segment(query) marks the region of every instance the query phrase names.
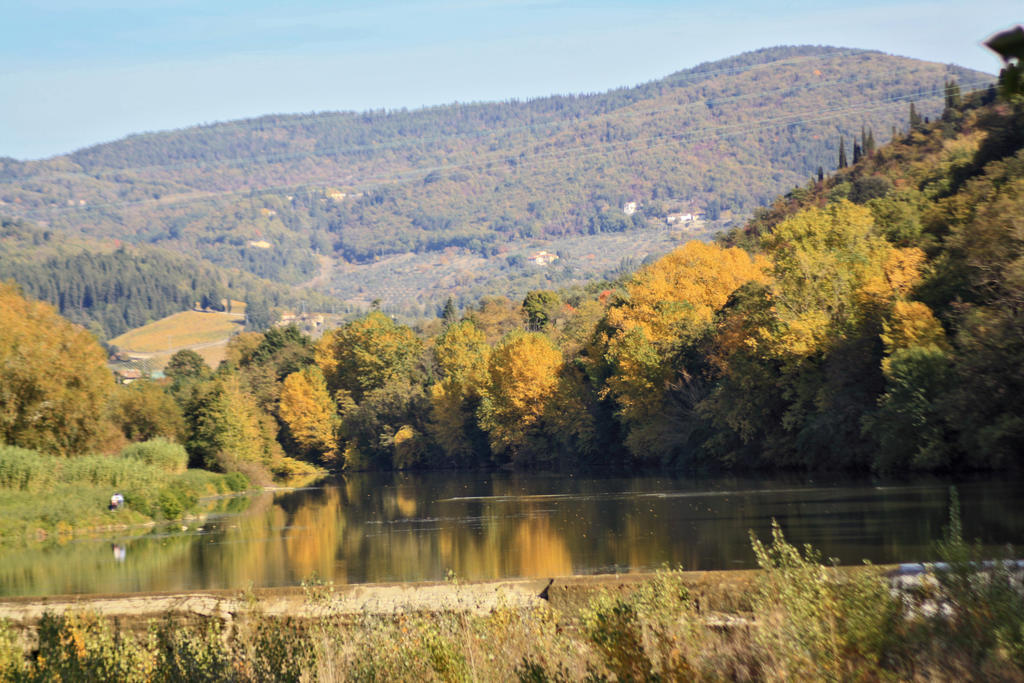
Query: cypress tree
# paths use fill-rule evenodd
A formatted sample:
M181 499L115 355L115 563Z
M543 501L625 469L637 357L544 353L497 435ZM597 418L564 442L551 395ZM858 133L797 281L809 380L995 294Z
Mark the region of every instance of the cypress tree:
M853 163L856 164L860 159L862 155L862 148L855 138L853 148Z
M457 314L453 299L449 296L446 301L443 308L442 313L443 324L446 328L450 325L456 322Z
M962 102L960 87L957 81L951 79L951 80L945 83L945 105L947 109L956 109L961 106Z
M823 166L818 166L817 171L817 182L819 183L823 182L824 176Z
M910 104L909 119L909 123L911 130L919 128L922 124L922 120L919 114L916 109L915 105L912 101Z
M863 154L868 157L874 153L876 145L872 130L869 128L863 142Z
M838 162L838 168L841 169L847 168L848 164L847 159L845 148L845 139L841 137L839 149Z

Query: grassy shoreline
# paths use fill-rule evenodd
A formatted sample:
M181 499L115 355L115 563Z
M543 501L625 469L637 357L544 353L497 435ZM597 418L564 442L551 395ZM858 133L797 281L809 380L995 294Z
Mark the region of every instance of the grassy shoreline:
M255 486L240 472L221 473L187 468L188 456L181 445L160 439L128 445L117 456L90 455L67 458L43 454L32 450L0 445L0 546L52 542L64 543L80 537L94 537L136 529L144 529L219 512L238 512L225 509L225 501L263 489ZM269 488L274 490L305 485L324 476L325 472L304 464L294 477ZM125 497L123 509L110 510L111 497L116 491Z
M0 543L7 545L23 542L69 541L78 537L142 527L180 519L185 515L208 511L214 496L244 492L252 487L245 476L187 469L187 455L179 445L160 440L127 446L118 456L97 455L63 458L9 446L0 446ZM123 509L110 510L111 497L116 491L125 497Z

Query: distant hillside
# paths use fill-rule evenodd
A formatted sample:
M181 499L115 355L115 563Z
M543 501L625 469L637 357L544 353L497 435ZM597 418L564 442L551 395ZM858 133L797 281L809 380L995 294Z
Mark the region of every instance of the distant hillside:
M669 213L703 212L713 228L744 217L779 193L806 182L819 168L834 170L841 137L850 151L854 137L870 129L881 144L896 126L904 128L910 101L926 117L941 111L944 82L956 78L965 91L988 85L993 77L969 70L866 51L819 47L787 47L761 50L679 72L660 80L599 94L546 97L525 102L456 104L419 110L275 116L130 137L45 161L0 160L0 213L39 220L52 230L159 245L218 264L241 268L266 279L330 290L334 264L367 263L388 255L453 249L489 258L517 241L647 229L663 225ZM636 201L636 213L621 210Z
M231 298L252 303L258 326L271 323L273 308L296 307L302 302L314 307L338 310L338 302L326 296L262 280L248 273L220 267L202 260L158 247L126 245L117 240L68 239L56 231L44 229L28 221L0 219L0 281L15 280L27 295L53 304L63 316L90 329L103 340L170 314L190 309L194 305L215 309Z

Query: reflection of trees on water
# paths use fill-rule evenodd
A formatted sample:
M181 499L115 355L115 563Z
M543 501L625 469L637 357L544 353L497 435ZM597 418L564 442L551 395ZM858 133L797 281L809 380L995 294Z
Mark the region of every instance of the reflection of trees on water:
M331 487L307 492L302 497L265 495L250 513L231 521L215 541L202 547L195 560L204 584L228 587L262 586L293 585L314 576L329 578L334 576L336 551L346 530L346 522L342 489Z
M0 550L0 595L49 595L83 593L111 593L158 590L170 591L196 588L189 571L199 535L178 533L178 524L172 524L149 529L137 529L133 537L81 538L69 542L22 548L7 548ZM217 515L245 510L251 500L246 497L209 499L201 508L204 515ZM123 562L111 550L113 543L125 548Z
M282 496L259 515L247 516L227 536L229 549L216 572L232 585L296 583L315 574L338 582L440 580L450 568L463 579L557 576L581 572L647 570L667 564L693 569L752 567L748 530L766 536L772 516L778 518L794 542L815 544L827 556L841 557L843 561L921 559L947 523L946 487L934 481L887 491L868 485L808 485L800 480L717 479L712 482L648 477L614 479L500 475L446 475L350 475L333 487ZM1002 529L1003 539L1024 533L1023 525L1006 520L1005 504L990 505L992 487L974 487L963 496L968 526Z
M248 511L207 523L207 534L157 534L127 542L127 560L115 563L108 542L86 542L0 554L0 591L8 594L142 591L294 585L315 575L338 582L441 580L450 568L461 578L542 577L593 572L648 570L666 563L692 569L736 568L753 565L747 531L766 537L772 517L778 518L792 543L811 543L828 556L855 563L864 558L887 562L929 559L931 546L948 522L948 487L939 480L922 480L885 487L872 482L824 484L790 480L611 478L443 473L427 475L350 475L331 486L252 498ZM990 545L1024 538L1024 518L1017 509L1014 482L977 480L960 486L966 538L979 537Z

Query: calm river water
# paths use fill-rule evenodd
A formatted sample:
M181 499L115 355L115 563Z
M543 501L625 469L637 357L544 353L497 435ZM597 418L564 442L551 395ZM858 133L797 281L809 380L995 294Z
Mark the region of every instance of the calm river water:
M84 540L27 550L5 550L0 558L0 595L150 591L292 585L314 578L342 583L443 580L450 569L462 580L646 571L668 564L696 570L754 567L748 532L765 538L775 517L792 543L812 545L843 563L924 561L933 558L932 546L947 525L950 481L939 479L884 480L804 477L743 479L658 476L635 477L446 472L421 475L352 475L312 488L229 501L239 514L211 514L199 523L110 540ZM989 477L957 482L966 536L995 550L1005 543L1024 544L1024 500L1021 480Z

